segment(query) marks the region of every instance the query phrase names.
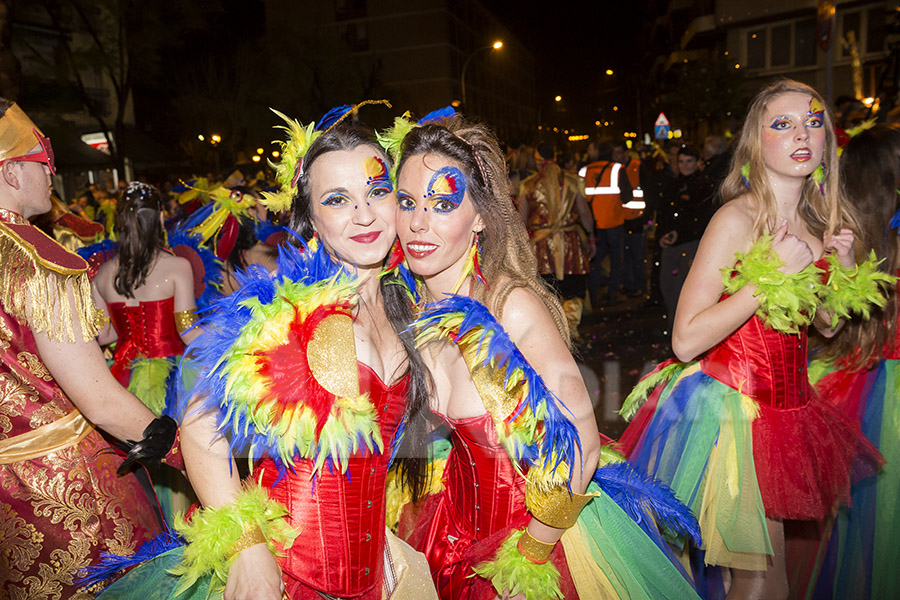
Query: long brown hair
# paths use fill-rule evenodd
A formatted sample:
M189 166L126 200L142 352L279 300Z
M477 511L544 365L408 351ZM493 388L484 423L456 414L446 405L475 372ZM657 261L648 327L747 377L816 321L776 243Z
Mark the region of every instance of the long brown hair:
M153 186L138 182L131 182L125 189L117 204L116 231L119 239L118 258L118 265L113 284L116 292L127 298L133 298L133 291L143 285L158 251L165 241L164 230L160 218L162 203L158 190Z
M897 190L900 185L900 130L894 125L879 125L852 138L845 148L840 160L840 180L845 195L865 219L861 221L864 225L857 234L857 247L867 253L871 248L882 261L878 268L895 276L900 268L900 234L891 227L891 219L900 207ZM885 347L893 347L896 342L898 311L898 299L897 288L892 286L887 292L887 304L881 309L872 306L871 318L867 320L857 319L850 320L839 334L824 350L823 356L827 358L843 358L852 370L866 368L872 359L880 357Z
M484 222L484 229L479 235L482 248L481 270L489 286L474 285L471 296L486 305L493 314L499 318L508 295L514 289L520 287L533 291L545 304L567 346L571 345L569 330L559 301L538 275L536 259L525 228L512 201L512 191L503 154L492 131L482 124L458 117L453 117L437 123L430 123L413 129L404 139L398 173L410 157L423 154L436 154L452 160L460 165L469 182L468 190L476 211Z
M775 230L777 212L774 194L769 186L764 165L761 135L763 118L770 102L775 98L786 93L799 93L814 96L824 108L825 147L823 156L824 168L823 194L813 176L807 177L801 193L799 212L811 232L820 238L826 233L837 233L843 226L857 230L855 216L844 200L838 181L837 146L832 114L820 94L809 86L793 80L780 79L764 87L751 102L740 137L736 145L730 171L719 190L723 203L749 194L757 208L753 228L755 237ZM749 175L745 183L742 171L743 165L749 165Z

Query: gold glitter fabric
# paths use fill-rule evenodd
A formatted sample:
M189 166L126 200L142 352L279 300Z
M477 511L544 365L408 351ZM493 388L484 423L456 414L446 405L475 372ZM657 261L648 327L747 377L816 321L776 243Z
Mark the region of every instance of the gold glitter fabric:
M67 251L54 240L11 211L1 211L0 216L0 304L5 312L29 324L31 330L42 332L55 341L74 342L76 326L85 342L94 339L102 322L102 311L97 310L92 301L90 283L87 274L87 263L78 256Z
M0 464L0 541L0 595L4 598L38 600L89 600L97 590L79 590L74 583L79 569L98 562L102 551L128 555L160 531L158 513L133 473L118 477L115 472L122 462L97 431L90 427L56 383L41 360L28 325L0 309ZM64 443L42 446L50 438Z
M360 394L356 354L347 350L355 348L352 317L345 314L333 314L323 319L318 325L308 347L307 356L313 376L321 386L339 398L353 398Z
M249 526L245 525L244 531L232 547L230 552L230 556L234 556L244 550L258 544L265 544L267 541L259 526L254 523Z
M556 546L556 543L548 543L538 540L530 535L526 528L518 542L518 548L523 556L536 563L544 563L548 561L553 550Z
M6 112L0 121L0 157L0 161L25 155L38 143L35 132L43 134L17 104L13 104Z
M177 311L173 312L177 330L180 334L186 331L198 321L198 319L195 311L191 310L185 311Z
M582 509L598 494L584 495L570 492L565 486L559 485L555 486L549 490L541 490L537 485L528 485L526 489L526 506L533 516L544 524L561 529L565 529L574 526Z

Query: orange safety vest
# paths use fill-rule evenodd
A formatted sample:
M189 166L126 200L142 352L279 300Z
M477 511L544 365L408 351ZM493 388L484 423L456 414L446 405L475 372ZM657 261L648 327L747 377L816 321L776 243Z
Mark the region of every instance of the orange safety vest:
M620 188L618 184L620 171L623 167L620 163L609 161L599 161L588 164L578 172L585 182L585 196L592 209L596 229L610 229L624 224L625 210L621 203Z
M639 175L640 161L636 159L632 159L625 168L627 177L632 186L633 194L633 200L624 206L626 220L638 218L642 216L645 206L643 194L643 190L641 189Z

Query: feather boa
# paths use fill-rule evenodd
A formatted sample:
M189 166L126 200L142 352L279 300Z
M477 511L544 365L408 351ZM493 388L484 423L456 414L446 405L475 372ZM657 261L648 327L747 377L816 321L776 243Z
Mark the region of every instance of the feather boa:
M176 596L188 589L201 577L211 573L224 586L231 565L237 556L232 550L244 532L247 525L258 526L271 552L278 553L291 546L298 533L294 531L284 518L288 513L286 507L268 497L263 489L257 485L249 485L229 504L215 508L204 508L193 513L190 523L182 520L174 525L176 530L186 543L182 563L172 570L172 574L182 577L175 591Z
M619 413L626 421L630 421L638 411L656 387L660 385L665 385L672 377L676 377L687 364L671 359L660 364L650 373L641 379L625 399Z
M323 388L312 374L307 359L306 348L322 320L333 315L349 315L357 283L321 248L302 252L288 244L279 247L276 273L271 275L257 265L237 273L239 288L235 293L216 302L198 325L202 332L188 347L185 353L193 357L193 366L201 371L192 394L205 399L203 408L218 411L219 430L230 434L232 449L239 449L249 445L249 460L262 456L270 456L282 470L292 465L296 456L315 461L315 469L337 466L344 473L349 456L359 451L382 452L383 447L374 407L366 395L338 397Z
M442 338L458 345L471 371L486 369L502 371L505 389L517 397L515 408L506 419L495 423L499 439L518 467L527 469L541 463L541 471L550 478L544 482L549 486L563 482L553 480L560 463L573 464L576 459L575 448L580 444L576 428L563 412L565 405L557 398L531 366L487 308L478 301L462 296L450 296L443 301L427 305L413 325L417 332L417 340L419 344ZM567 477L564 483L570 483Z
M723 281L726 293L733 294L746 285L751 284L757 286L754 295L759 298L760 306L755 313L772 329L785 333L795 334L799 332L799 328L810 323L819 303L817 293L819 289L822 270L812 263L798 273L786 274L779 270L783 263L772 248L772 236L764 235L758 239L747 253L736 252L736 266L723 269Z
M841 318L850 318L852 313L859 314L865 319L869 319L872 306L883 307L886 302L884 289L896 282L897 278L877 269L883 260L878 260L874 251L870 251L868 259L852 268L843 267L835 253L827 255L828 269L827 281L820 287L819 296L822 301L821 308L831 313L831 328L836 327Z
M499 596L507 591L511 597L521 593L525 595L526 600L563 599L559 585L560 573L551 561L539 565L521 554L516 546L523 533L522 529L514 532L502 544L493 560L484 562L472 568L476 574L491 581L494 588Z

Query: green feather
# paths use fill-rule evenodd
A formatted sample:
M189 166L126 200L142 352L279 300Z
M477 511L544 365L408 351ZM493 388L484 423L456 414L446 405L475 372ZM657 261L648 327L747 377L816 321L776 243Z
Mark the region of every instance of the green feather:
M381 132L376 132L376 137L378 142L391 157L393 162L390 175L396 187L396 179L397 171L401 155L402 144L407 134L418 126L415 122L410 120L408 112L401 116L395 118L393 126Z
M869 320L871 306L883 307L887 301L882 288L896 283L896 277L878 270L878 266L882 261L878 260L874 251L870 251L868 259L852 268L843 267L834 253L827 256L829 268L827 281L821 288L819 294L822 301L821 308L831 314L831 328L836 327L841 318L850 318L852 314L857 314Z
M819 303L817 293L819 289L822 271L812 262L799 273L787 274L778 269L784 264L772 248L772 235L761 236L747 253L736 252L736 266L723 269L723 282L726 293L733 294L746 285L751 284L756 286L754 293L761 305L755 314L768 326L783 333L797 334L800 326L809 324Z
M514 532L503 542L493 560L484 562L474 567L473 571L478 575L491 581L498 595L508 592L510 596L524 593L526 600L563 599L559 584L560 574L556 567L549 561L543 564L534 563L518 551L517 544L523 533L520 529Z
M288 512L285 506L269 498L260 486L252 484L246 486L231 504L215 508L207 507L195 512L189 524L182 516L177 517L174 528L187 541L182 562L169 572L182 577L173 595L177 596L189 588L201 577L210 575L224 586L230 568L237 555L232 555L232 549L245 531L245 526L257 525L266 539L269 550L276 554L284 548L289 548L298 534L284 519Z
M835 366L833 362L820 359L815 359L810 362L808 366L808 375L810 383L813 385L817 384L824 376L835 370Z
M128 390L137 397L158 417L162 414L166 404L167 379L175 366L175 360L170 358L156 358L152 359L139 359L132 362Z
M619 413L626 421L630 421L647 399L652 391L659 385L664 384L686 367L686 363L675 362L654 373L652 373L642 379L633 389L626 398Z

